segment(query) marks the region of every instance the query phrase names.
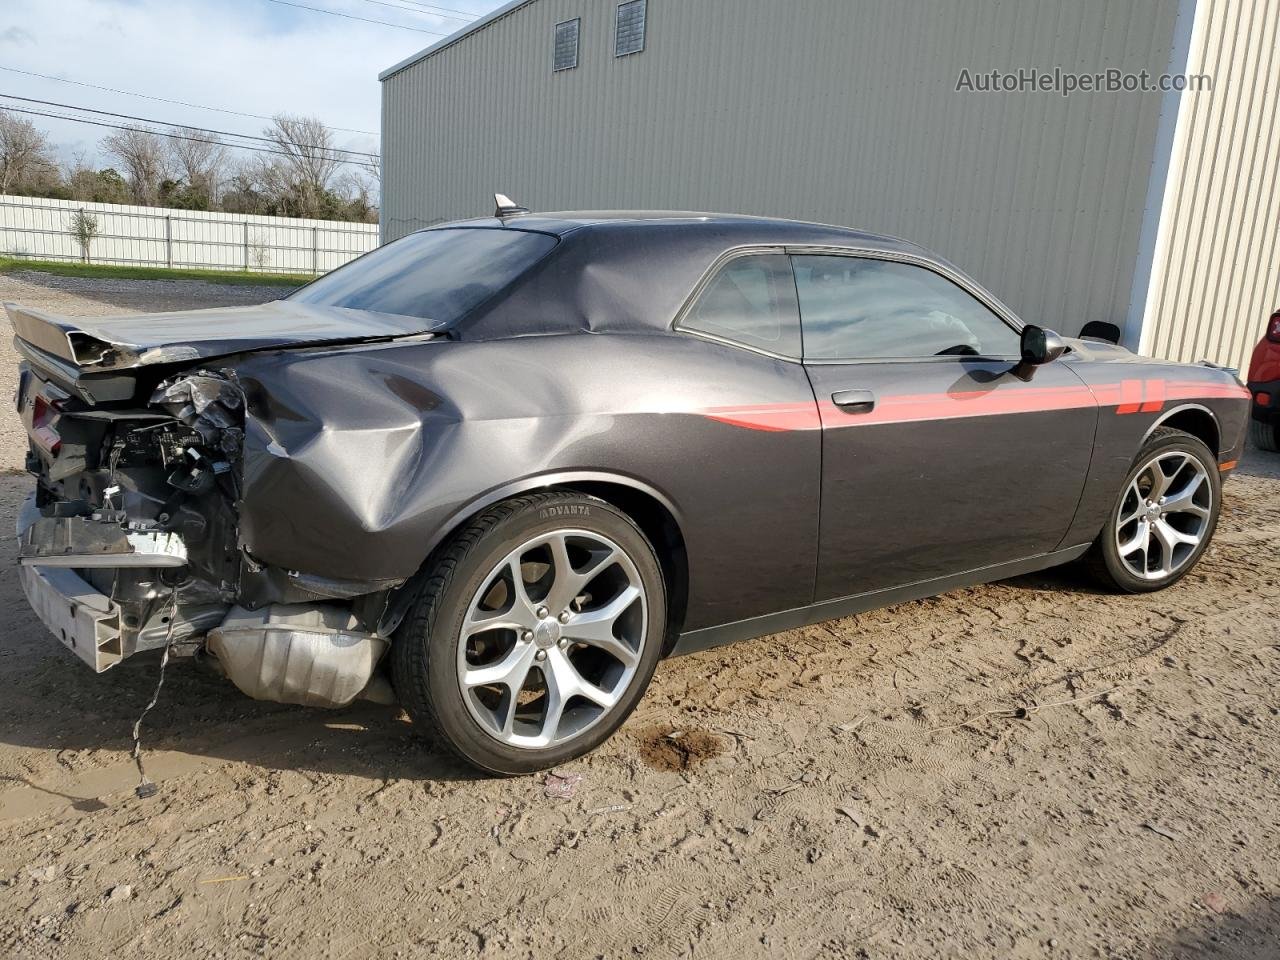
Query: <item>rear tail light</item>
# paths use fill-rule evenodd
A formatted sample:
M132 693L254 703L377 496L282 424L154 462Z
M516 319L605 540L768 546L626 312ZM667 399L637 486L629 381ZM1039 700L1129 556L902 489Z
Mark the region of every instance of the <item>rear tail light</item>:
M56 456L60 450L61 440L56 428L56 423L62 411L59 401L49 399L42 395L37 395L34 399L32 419L31 437L38 446L51 456Z
M1268 326L1266 336L1267 340L1273 343L1280 343L1280 311L1278 311L1271 316Z
M1266 407L1270 406L1272 398L1270 393L1264 392L1260 392L1255 395L1255 401L1258 406Z

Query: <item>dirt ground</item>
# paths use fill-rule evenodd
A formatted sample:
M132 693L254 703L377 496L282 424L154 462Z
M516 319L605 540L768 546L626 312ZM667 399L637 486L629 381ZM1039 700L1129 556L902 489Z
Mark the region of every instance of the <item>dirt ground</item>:
M1280 457L1252 454L1232 481L1216 541L1201 565L1173 590L1143 598L1101 595L1072 570L1020 578L663 663L637 714L598 752L559 771L568 778L480 779L415 734L397 709L364 704L334 713L252 702L187 660L174 663L144 733L157 797L135 799L128 730L156 684L157 657L142 655L95 677L41 628L17 587L11 537L0 550L0 949L15 957L454 957L1217 957L1251 960L1280 957ZM0 298L73 313L249 301L280 292L156 282L113 284L24 275L0 277ZM29 480L0 476L0 525L10 529ZM19 463L19 432L6 412L3 464ZM11 395L7 358L0 392Z

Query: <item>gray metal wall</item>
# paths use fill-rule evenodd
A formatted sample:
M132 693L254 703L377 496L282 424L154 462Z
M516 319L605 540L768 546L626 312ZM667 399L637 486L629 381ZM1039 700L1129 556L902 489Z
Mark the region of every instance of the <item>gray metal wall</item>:
M1159 0L649 0L646 51L616 60L613 55L614 0L532 0L461 40L386 78L383 94L384 238L442 220L487 214L496 189L535 209L661 208L761 213L851 225L910 238L937 250L978 277L1025 318L1072 334L1088 319L1124 320L1131 294L1161 105L1158 93L956 93L961 67L979 71L1033 66L1091 72L1112 67L1158 75L1168 68L1178 3ZM552 73L553 24L582 17L580 67Z
M1155 355L1190 361L1208 359L1243 370L1270 314L1280 307L1280 0L1200 0L1188 72L1211 74L1215 80L1213 91L1183 95L1150 287L1146 300L1146 323L1140 349Z

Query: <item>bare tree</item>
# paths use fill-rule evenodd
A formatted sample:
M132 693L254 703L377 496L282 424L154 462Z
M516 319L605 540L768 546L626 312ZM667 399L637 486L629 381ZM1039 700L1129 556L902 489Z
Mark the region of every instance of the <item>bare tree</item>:
M115 169L94 170L83 152L78 152L64 168L62 175L62 184L72 199L81 202L127 204L131 199L128 185Z
M323 203L341 163L334 151L333 132L318 118L279 114L264 132L275 150L283 156L272 163L264 164L261 173L264 184L269 184L269 191L294 208L297 216L312 217L321 215Z
M249 242L249 250L252 263L259 271L264 271L271 264L271 251L262 232L255 232Z
M101 144L103 151L118 160L122 167L136 203L144 205L155 205L159 198L161 182L169 176L170 171L166 147L160 136L142 127L130 127L104 138Z
M377 222L377 208L374 195L378 188L378 182L368 174L366 167L343 172L335 179L334 191L342 202L342 207L329 215L359 222Z
M58 171L48 138L25 118L0 110L0 193L6 193L32 185Z
M176 172L191 190L203 196L211 207L217 203L228 159L227 149L221 142L207 134L186 128L174 128L175 138L169 140L169 153L172 164Z

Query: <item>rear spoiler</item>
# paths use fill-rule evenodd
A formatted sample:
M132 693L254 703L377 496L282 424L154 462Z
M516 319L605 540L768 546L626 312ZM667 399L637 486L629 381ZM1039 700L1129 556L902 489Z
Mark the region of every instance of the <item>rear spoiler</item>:
M137 351L127 344L117 343L85 331L71 318L5 302L4 308L19 339L46 354L85 370L116 370L140 365L141 359Z
M14 341L15 349L26 362L44 378L79 396L91 406L101 403L130 400L136 392L136 380L129 372L113 373L85 373L72 363L39 349L17 336Z
M442 325L428 319L340 307L299 304L284 300L259 305L85 318L69 318L9 303L4 305L16 331L18 350L31 350L77 371L77 376L129 371L152 365L188 364L254 351L369 343L416 337L433 337Z

